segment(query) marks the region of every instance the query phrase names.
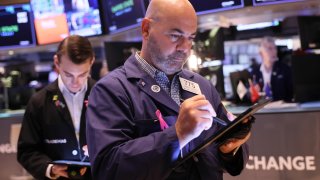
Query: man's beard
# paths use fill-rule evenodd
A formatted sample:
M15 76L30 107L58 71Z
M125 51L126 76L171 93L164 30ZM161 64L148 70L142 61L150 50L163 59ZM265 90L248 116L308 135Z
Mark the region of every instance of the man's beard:
M177 51L173 53L166 57L162 54L158 44L157 43L151 36L148 42L148 46L147 50L149 51L151 59L150 60L155 67L163 72L168 75L171 75L175 73L180 71L183 67L183 66L186 62L188 55L185 53Z

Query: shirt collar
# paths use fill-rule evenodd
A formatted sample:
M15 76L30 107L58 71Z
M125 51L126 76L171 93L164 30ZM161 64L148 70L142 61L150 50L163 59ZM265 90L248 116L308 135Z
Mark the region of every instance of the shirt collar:
M65 85L64 84L62 80L60 74L58 77L58 85L59 89L63 94L66 93L70 95L74 95L75 96L79 94L81 94L87 91L87 81L85 84L81 89L81 90L75 93L69 91Z
M156 68L151 65L145 60L140 56L140 51L135 53L135 57L141 69L142 69L146 72L152 77L154 78L156 74L156 73L158 70Z

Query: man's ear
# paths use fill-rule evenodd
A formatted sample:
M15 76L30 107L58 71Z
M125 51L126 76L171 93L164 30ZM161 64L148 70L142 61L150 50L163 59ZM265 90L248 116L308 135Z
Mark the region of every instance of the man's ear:
M58 56L56 55L53 56L54 62L55 67L59 70L60 66L59 68L59 63Z
M91 61L90 65L92 66L93 65L95 61L95 57L93 57L93 59Z
M147 18L144 18L142 22L141 28L142 34L143 39L148 39L149 34L150 26L151 19Z

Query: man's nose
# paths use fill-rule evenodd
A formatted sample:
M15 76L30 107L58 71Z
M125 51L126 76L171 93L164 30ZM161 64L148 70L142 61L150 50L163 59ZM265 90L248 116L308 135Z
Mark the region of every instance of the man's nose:
M80 78L76 77L72 79L72 83L74 84L78 84L79 83L79 79Z
M184 51L182 52L186 53L191 49L192 45L192 41L187 38L183 37L184 38L181 38L177 46L177 50L180 51Z

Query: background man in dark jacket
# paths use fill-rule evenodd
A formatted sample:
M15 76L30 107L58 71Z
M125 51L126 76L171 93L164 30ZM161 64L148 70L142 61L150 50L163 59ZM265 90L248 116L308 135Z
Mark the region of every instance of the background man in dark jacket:
M49 164L53 160L72 160L79 161L84 159L84 152L83 147L87 145L85 131L86 127L85 118L85 113L88 102L88 96L94 82L89 76L91 67L94 61L94 53L91 45L87 38L79 36L69 36L62 41L59 45L56 53L54 56L54 63L60 73L58 79L34 95L30 100L26 109L18 142L18 160L27 171L37 179L41 179L72 178L68 171L69 166ZM90 179L90 171L83 167L79 173L83 179Z
M271 97L275 100L279 100L292 101L293 96L292 73L290 67L278 60L277 51L277 47L276 47L274 39L270 37L264 37L260 44L260 53L262 60L262 64L259 66L254 66L251 71L253 82L259 84L260 88L260 91L265 92L267 96Z

